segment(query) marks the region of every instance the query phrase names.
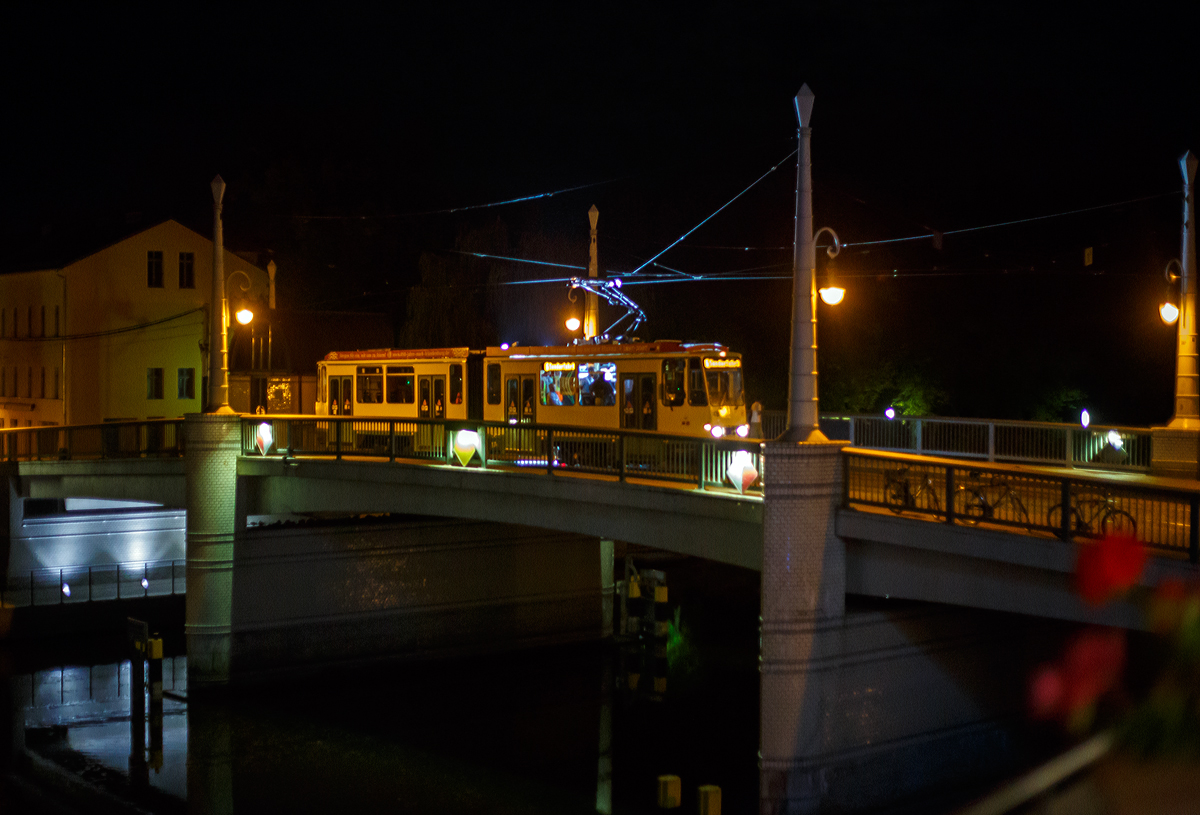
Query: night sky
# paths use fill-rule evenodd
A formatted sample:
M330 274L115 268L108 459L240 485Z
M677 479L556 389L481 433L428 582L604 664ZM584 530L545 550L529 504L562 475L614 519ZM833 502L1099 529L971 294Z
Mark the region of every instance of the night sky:
M25 268L49 245L107 233L116 238L168 216L210 234L212 176L226 179L225 230L229 247L277 260L283 306L386 311L396 318L398 344L565 340L562 319L573 309L563 284L503 285L577 271L468 257L454 250L586 266L589 206L599 209L601 271L626 276L778 164L779 168L658 261L690 275L789 274L794 200L796 123L792 99L803 82L812 87L815 223L833 227L849 245L833 264L848 293L841 307L819 311L822 407L872 409L904 398L943 414L1022 418L1069 414L1084 402L1098 421L1146 425L1170 418L1175 333L1157 319L1165 262L1179 254L1181 154L1200 149L1199 4L1129 4L1113 15L1095 3L818 2L784 4L692 3L682 12L660 4L439 4L437 10L289 7L274 12L132 9L30 15L7 8L2 14L5 154L1 270ZM649 315L640 337L722 341L745 354L749 395L781 409L785 400L791 288L787 279L627 286ZM1100 207L1029 223L952 234L958 230ZM580 189L505 206L476 206L584 186ZM870 243L938 233L945 239Z

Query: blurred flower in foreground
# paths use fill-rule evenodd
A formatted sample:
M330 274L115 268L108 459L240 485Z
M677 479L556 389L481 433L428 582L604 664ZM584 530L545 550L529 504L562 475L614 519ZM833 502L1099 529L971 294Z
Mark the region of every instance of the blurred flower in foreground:
M1096 705L1102 696L1116 687L1124 670L1126 649L1124 632L1117 629L1097 629L1085 630L1070 642L1062 658L1055 663L1044 665L1036 672L1030 687L1030 706L1033 714L1036 718L1061 720L1072 732L1080 732L1089 728L1095 716Z
M1137 582L1146 561L1145 547L1133 536L1128 534L1109 534L1093 543L1080 544L1076 568L1078 589L1084 600L1093 605L1098 606L1125 592Z

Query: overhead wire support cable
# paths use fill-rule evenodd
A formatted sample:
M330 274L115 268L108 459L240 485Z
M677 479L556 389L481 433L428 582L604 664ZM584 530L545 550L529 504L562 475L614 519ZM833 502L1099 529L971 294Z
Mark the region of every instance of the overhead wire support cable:
M795 150L774 164L770 169L731 199L669 245L625 276L637 275L641 270L655 261L672 248L677 245L726 208L776 170L781 164L789 159L799 151Z
M609 184L622 179L618 178L578 185L558 190L518 197L490 203L470 205L434 210L376 215L292 215L293 218L304 220L359 220L414 217L441 214L450 214L465 211L489 208L530 201L550 197L582 189Z

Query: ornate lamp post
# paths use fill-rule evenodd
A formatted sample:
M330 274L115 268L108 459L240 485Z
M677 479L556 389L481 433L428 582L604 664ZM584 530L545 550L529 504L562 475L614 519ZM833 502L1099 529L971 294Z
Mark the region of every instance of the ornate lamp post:
M828 251L830 257L836 256L840 250L840 243L835 232L826 227L813 234L810 126L814 95L805 83L795 98L799 129L799 140L796 201L793 299L787 428L777 441L786 442L822 442L827 440L819 428L819 415L817 381L817 366L815 258L815 244L820 232L828 231L834 239Z
M589 290L585 295L585 308L583 324L583 336L585 340L590 342L598 333L598 322L599 316L598 296ZM588 273L589 278L598 278L597 232L598 210L593 204L588 213L590 222L590 249Z
M223 264L223 232L221 216L225 182L218 174L211 183L214 202L214 252L212 282L212 305L210 309L209 376L210 390L209 411L218 414L235 414L228 401L228 331L229 317L226 290L226 277ZM248 291L251 285L250 277L244 271L236 270L228 276L241 275L246 281L240 284L243 291ZM248 324L254 315L247 309L243 309L236 315L240 324Z

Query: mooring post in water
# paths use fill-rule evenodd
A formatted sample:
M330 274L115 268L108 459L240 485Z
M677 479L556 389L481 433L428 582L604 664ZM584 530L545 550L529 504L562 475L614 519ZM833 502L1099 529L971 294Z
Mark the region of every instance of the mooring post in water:
M150 751L149 766L158 772L163 764L163 640L157 633L147 641L147 648L149 688L149 735Z
M148 771L145 752L146 701L145 696L145 661L147 645L149 638L147 623L128 617L126 630L128 647L130 655L130 727L131 743L129 759L130 781L135 786L148 786Z

